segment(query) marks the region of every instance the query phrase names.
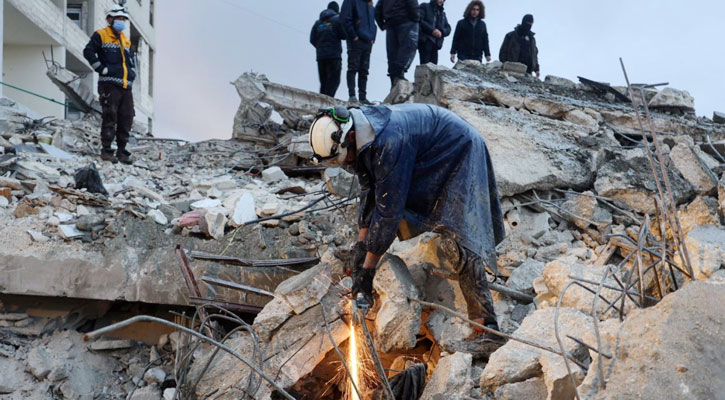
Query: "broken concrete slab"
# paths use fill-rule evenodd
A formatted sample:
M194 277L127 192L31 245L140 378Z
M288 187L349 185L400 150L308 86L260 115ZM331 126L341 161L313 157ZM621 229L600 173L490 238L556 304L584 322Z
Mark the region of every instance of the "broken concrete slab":
M710 225L696 226L686 236L685 243L696 279L702 280L706 280L716 271L722 268L725 263L725 230L715 226Z
M725 124L725 113L716 111L714 111L713 114L713 122L717 123L718 124Z
M473 387L473 382L470 377L469 373L472 366L472 355L458 352L440 359L438 364L424 390L420 398L422 400L434 400L444 398L456 398L468 395Z
M682 175L694 188L700 195L714 195L718 182L718 178L713 171L719 164L713 157L703 151L698 147L681 144L677 144L671 149L670 156L673 164Z
M193 202L190 206L192 210L203 209L212 209L221 206L221 200L216 199L212 199L206 198L208 199L204 199L197 201Z
M547 75L544 80L544 83L561 87L572 90L576 89L577 87L576 83L568 79L552 75Z
M327 168L324 172L324 178L326 187L330 193L339 197L355 197L359 195L360 189L357 175L348 172L341 168Z
M98 340L90 343L87 347L91 350L98 351L105 351L114 350L127 349L133 347L134 343L130 340Z
M406 80L398 80L395 85L390 92L383 101L384 104L393 104L412 103L414 96L415 92L414 83Z
M721 372L725 367L725 349L722 345L722 328L725 323L725 316L720 307L703 307L703 304L724 304L725 292L723 284L700 282L693 282L676 292L668 295L659 303L653 307L635 312L624 321L618 340L613 365L608 372L606 389L593 397L598 400L646 398L676 398L699 399L718 398L725 390L725 384Z
M375 320L375 327L377 346L384 354L393 350L408 350L414 348L417 343L417 338L421 325L421 308L419 304L410 302L409 298L420 298L416 285L405 263L398 257L388 254L380 261L373 285L380 298L380 307Z
M695 112L694 99L688 91L675 89L667 87L658 92L649 103L649 107L653 109L672 110L681 110L687 112Z
M542 378L536 377L522 382L518 382L504 385L496 389L494 396L495 400L547 400L547 388Z
M491 355L480 380L480 386L493 391L497 388L507 384L521 382L537 377L542 377L542 358L544 351L515 341L509 341ZM558 344L554 334L554 323L555 309L549 308L536 311L526 318L518 329L514 332L514 336L530 339L543 344L558 348ZM585 347L567 338L566 334L581 338L582 333L592 329L591 318L580 311L568 308L561 308L559 318L560 333L565 349L576 357L587 358L588 354ZM559 356L559 360L563 366L564 360ZM577 365L572 368L582 370ZM545 361L555 363L554 359Z
M598 266L579 263L564 259L558 259L546 264L542 275L549 291L556 301L566 287L572 280L570 276L598 283L603 279L607 266ZM593 293L577 285L571 285L562 299L562 306L577 309L591 315L594 297ZM618 314L612 308L605 314L601 313L608 305L607 301L612 302L619 297L619 291L603 288L601 291L597 311L603 317L612 317ZM612 287L617 287L617 283L610 274L604 284ZM625 313L635 306L628 297L624 304ZM597 285L590 285L595 291Z
M247 192L243 192L234 203L232 207L229 208L232 209L230 217L230 225L237 227L243 224L257 219L255 200L251 193Z
M601 196L612 198L623 202L633 209L639 212L654 215L655 211L655 204L652 198L653 194L658 193L647 158L642 154L624 158L615 159L604 164L597 172L597 178L594 184L595 191ZM676 169L672 168L667 170L676 204L682 204L694 197L694 189L690 183L682 177Z
M501 196L510 196L533 189L546 190L557 188L585 188L591 185L594 178L593 168L596 157L594 152L588 151L578 144L575 130L564 123L541 117L531 116L524 119L519 113L513 110L461 102L454 102L448 107L474 126L485 139L494 164L498 188Z
M339 275L344 268L341 261L334 257L331 252L327 252L323 257L320 264L280 283L275 292L275 297L284 300L295 313L299 315L309 308L319 303L320 299L327 294L332 283L333 276Z
M512 74L520 76L525 76L527 72L528 67L524 64L516 62L504 62L502 68L504 72L512 73Z
M711 225L716 226L720 225L720 218L718 214L718 201L712 197L698 196L689 205L680 208L678 211L683 234L686 235L694 228L701 225ZM659 227L656 223L652 231L659 233ZM668 239L672 237L671 229L668 229L667 235Z
M562 215L563 217L581 229L586 232L590 229L594 229L603 232L608 226L612 224L612 214L605 209L599 206L594 194L590 190L581 194L571 196L568 200L561 205L566 212Z
M545 267L545 263L532 259L528 259L514 270L511 274L506 283L506 286L512 289L528 293L533 291L533 283L536 278L541 276Z

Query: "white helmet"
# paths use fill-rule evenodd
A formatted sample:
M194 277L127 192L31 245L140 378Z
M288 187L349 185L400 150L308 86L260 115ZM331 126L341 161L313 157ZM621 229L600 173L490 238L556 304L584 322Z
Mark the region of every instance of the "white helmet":
M110 8L107 12L106 18L124 17L129 20L129 16L127 8L121 5L117 4Z
M340 154L341 148L340 144L344 143L347 135L353 126L353 122L349 112L345 107L339 106L321 110L315 118L309 130L309 142L312 148L314 154L313 158L319 161L327 160L336 157Z

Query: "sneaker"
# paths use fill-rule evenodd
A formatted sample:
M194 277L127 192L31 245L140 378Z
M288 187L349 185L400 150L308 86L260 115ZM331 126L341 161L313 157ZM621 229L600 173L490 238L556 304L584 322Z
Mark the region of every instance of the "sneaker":
M105 161L108 161L114 163L114 164L119 162L118 158L114 155L112 150L103 149L101 152L101 159Z
M353 95L354 96L350 96L348 100L349 103L357 103L359 102L357 97Z
M360 102L363 105L372 105L374 104L365 97L361 97Z
M120 148L117 152L117 156L118 160L119 161L124 164L129 165L133 164L132 158L131 157L131 153L125 150L120 150Z

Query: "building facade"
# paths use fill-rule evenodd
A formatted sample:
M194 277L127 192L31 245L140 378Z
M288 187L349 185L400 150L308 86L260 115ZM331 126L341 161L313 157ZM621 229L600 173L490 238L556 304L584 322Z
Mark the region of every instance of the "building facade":
M75 73L97 93L98 76L83 58L83 50L93 32L106 26L105 12L116 2L112 0L0 0L0 10L2 25L0 32L0 68L2 82L66 103L65 95L46 77L49 62L53 62ZM130 39L137 56L137 66L138 76L133 85L133 91L136 110L135 121L152 129L154 116L153 95L153 78L155 47L154 13L155 0L128 0L125 5L129 10L130 22L125 33ZM13 100L36 112L40 116L52 115L58 118L76 118L73 109L46 100L5 85L0 85L0 94Z

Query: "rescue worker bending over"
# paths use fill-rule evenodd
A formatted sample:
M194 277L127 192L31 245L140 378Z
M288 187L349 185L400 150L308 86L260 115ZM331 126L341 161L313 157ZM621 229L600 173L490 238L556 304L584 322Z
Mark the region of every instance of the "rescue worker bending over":
M102 117L101 138L102 146L101 159L115 163L119 161L126 164L132 164L131 155L126 149L134 115L134 102L131 88L136 75L136 67L135 56L131 50L131 42L123 32L127 27L128 14L126 8L120 5L114 5L107 13L106 19L109 26L94 32L84 50L84 56L93 69L99 73L98 91L102 108ZM111 147L115 137L117 149L115 156Z
M424 232L438 232L439 254L446 268L457 277L466 301L469 317L494 330L498 327L484 267L496 268L495 246L504 238L503 218L491 160L484 140L476 129L452 112L436 106L419 104L368 106L350 109L341 106L321 111L310 128L310 143L317 159L344 166L352 166L359 177L361 188L358 241L355 245L351 265L353 280L353 299L361 293L369 305L373 302L373 280L379 260L388 249L397 234L406 239ZM448 351L462 351L485 357L502 344L497 336L478 331L462 342L441 344Z

